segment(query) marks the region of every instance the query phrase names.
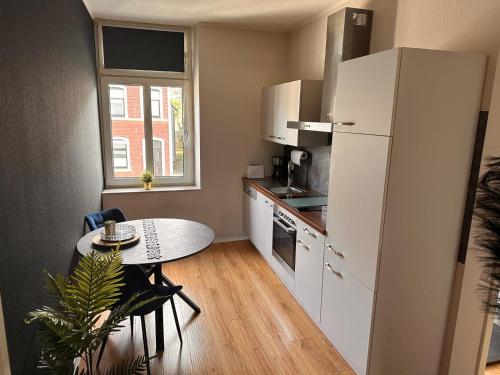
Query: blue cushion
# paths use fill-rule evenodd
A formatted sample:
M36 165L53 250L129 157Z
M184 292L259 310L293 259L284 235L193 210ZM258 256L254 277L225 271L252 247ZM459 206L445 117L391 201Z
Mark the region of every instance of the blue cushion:
M113 220L117 222L122 222L127 221L122 211L118 208L111 208L106 210L100 211L86 215L85 217L85 221L91 231L95 230L104 226L104 222L109 220Z

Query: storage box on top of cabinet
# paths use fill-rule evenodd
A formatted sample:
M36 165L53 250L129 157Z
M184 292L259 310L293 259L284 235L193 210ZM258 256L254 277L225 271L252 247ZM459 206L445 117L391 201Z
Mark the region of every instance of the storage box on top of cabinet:
M328 144L328 133L308 131L300 131L296 129L291 129L287 127L287 121L319 121L320 117L321 104L322 84L322 80L298 80L268 87L262 89L262 139L282 144L297 146L319 146Z
M486 62L485 55L402 48L377 53L339 64L333 131L321 320L322 329L358 374L381 375L403 374L408 375L438 375L446 331L471 166Z

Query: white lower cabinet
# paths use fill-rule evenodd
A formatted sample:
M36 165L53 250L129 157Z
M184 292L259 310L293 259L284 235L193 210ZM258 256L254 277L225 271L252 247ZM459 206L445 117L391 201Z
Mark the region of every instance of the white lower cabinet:
M259 192L257 192L257 210L258 220L257 224L258 239L258 249L266 261L269 262L271 258L272 254L272 244L273 224L273 220L274 202Z
M321 318L321 328L333 344L341 353L353 368L358 375L363 375L367 373L367 364L371 327L374 293L343 268L332 262L324 261Z
M259 225L258 212L257 191L251 187L247 187L245 196L247 209L248 210L247 217L247 234L250 240L254 245L257 249L259 246L259 240L258 229Z
M313 319L319 323L320 319L322 282L323 264L324 248L325 236L300 221L297 224L296 264L295 267L295 295L299 301Z
M244 227L249 239L265 259L270 262L272 251L273 212L274 208L274 202L251 186L245 185L244 188L244 200L243 204L244 216Z

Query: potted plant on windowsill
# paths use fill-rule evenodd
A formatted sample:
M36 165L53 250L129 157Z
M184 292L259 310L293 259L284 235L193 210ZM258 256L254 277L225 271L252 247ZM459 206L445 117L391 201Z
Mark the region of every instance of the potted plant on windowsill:
M101 254L93 252L81 259L72 275L68 278L61 275L52 276L46 271L46 287L57 302L54 306L44 306L28 314L26 323L38 323L38 334L41 346L40 368L45 368L56 374L76 374L81 375L108 374L120 375L141 374L145 372L148 359L143 356L132 357L116 363L112 363L111 368L98 370L96 365L95 354L109 334L117 331L122 327L120 323L134 311L155 298L136 303L137 294L121 306L116 306L121 293L120 288L123 284L123 269L121 256L118 248L109 253ZM82 359L84 363L75 368L76 359ZM102 314L107 311L111 311L107 319L102 319ZM103 321L99 326L98 321Z
M145 191L146 190L151 190L151 186L154 179L154 178L153 174L149 171L144 171L139 179L143 182Z

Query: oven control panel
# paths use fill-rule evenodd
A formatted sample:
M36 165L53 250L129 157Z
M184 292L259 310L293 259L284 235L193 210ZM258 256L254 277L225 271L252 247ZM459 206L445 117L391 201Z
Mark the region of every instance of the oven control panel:
M279 208L277 214L279 218L291 225L291 226L296 227L296 223L295 221L296 219L292 217L287 212L280 209Z

